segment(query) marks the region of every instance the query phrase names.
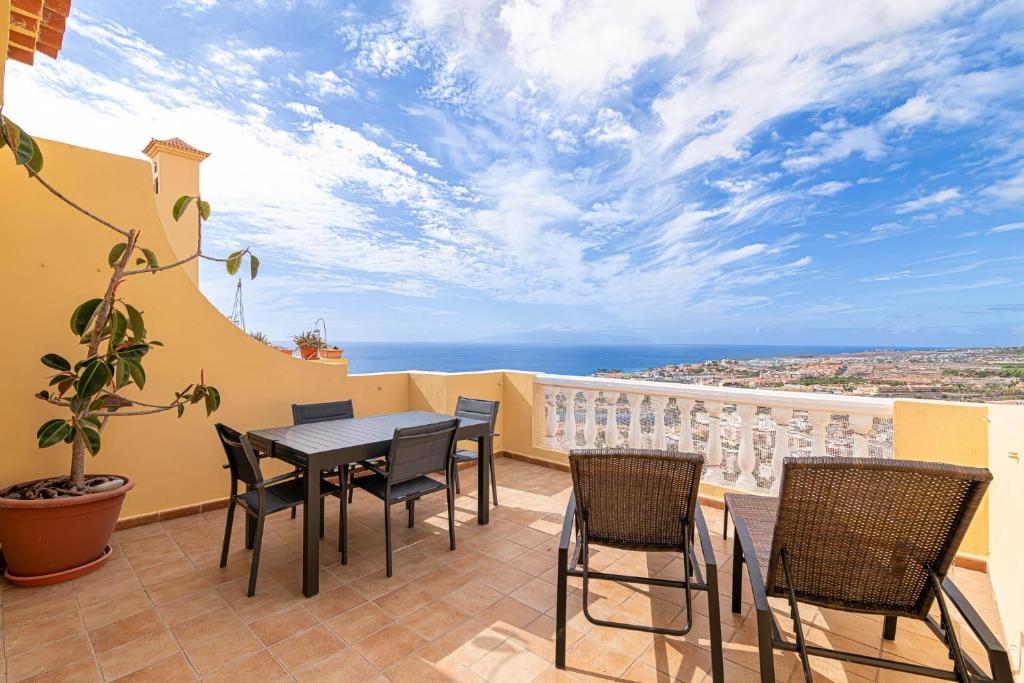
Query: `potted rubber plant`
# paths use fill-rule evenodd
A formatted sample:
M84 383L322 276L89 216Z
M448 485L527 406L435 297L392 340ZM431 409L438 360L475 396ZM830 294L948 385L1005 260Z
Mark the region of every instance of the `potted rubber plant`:
M293 337L293 341L298 348L302 359L305 360L314 360L319 358L321 350L326 346L318 330L311 330L299 334Z
M140 244L140 230L116 225L87 210L46 181L41 174L44 159L35 140L4 116L0 107L0 148L7 147L29 176L57 198L116 236L104 265L111 272L103 291L79 304L70 314L69 329L81 351L70 359L53 352L40 357L48 372L48 387L34 395L54 408L57 414L40 425L36 434L38 448L65 447L70 457L69 473L18 483L0 489L0 544L8 566L5 576L17 585L44 585L71 579L99 568L110 554L109 542L126 495L134 486L129 476L86 472L86 455L99 455L106 427L121 420L173 411L180 417L188 407L202 403L208 415L217 410L221 401L219 390L207 383L200 369L198 380L175 392L173 400L157 401L139 398L147 382L145 359L163 345L151 336L142 310L131 304L125 296L133 277L169 270L200 258L224 262L230 275L236 273L248 254L252 278L257 274L259 260L246 249L217 259L202 252L202 228L210 213L210 205L198 196L181 196L173 206L172 216L178 221L194 201L196 205L198 239L195 254L161 265L153 251Z

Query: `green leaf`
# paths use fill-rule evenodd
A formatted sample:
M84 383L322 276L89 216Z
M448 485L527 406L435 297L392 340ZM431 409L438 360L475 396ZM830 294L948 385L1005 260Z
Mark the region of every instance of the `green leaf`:
M16 164L26 166L37 173L41 170L43 161L41 151L33 138L11 120L3 117L11 140Z
M38 448L46 448L54 445L64 440L71 428L68 422L62 419L53 419L44 423L37 432Z
M241 266L242 254L239 250L231 254L230 254L226 261L226 268L229 275L235 275Z
M34 173L39 174L43 166L43 158L41 150L33 138L29 137L29 141L31 142L32 150L31 156L26 164Z
M75 386L77 396L83 398L88 398L99 392L111 379L113 375L113 371L109 364L104 361L97 360L85 368Z
M72 424L67 434L64 439L64 443L69 444L73 443L75 437L78 430Z
M41 357L41 362L46 366L59 371L69 371L71 367L70 362L58 354L50 353Z
M60 382L58 385L58 396L62 396L70 389L73 384L75 380L73 378L69 378Z
M125 338L128 328L128 320L126 316L118 310L113 310L110 320L110 336L111 342L115 345L119 343Z
M49 391L45 390L41 390L35 394L35 398L36 397L43 400L48 400L50 396Z
M175 221L178 221L185 212L193 199L193 197L183 195L177 199L173 206L172 215Z
M137 309L129 304L124 304L128 314L129 325L132 331L132 335L135 340L145 339L146 333L143 316Z
M101 418L94 416L86 416L83 421L90 424L94 425L96 428L100 428L102 424Z
M149 268L157 268L159 264L156 256L154 252L147 248L140 248L146 258Z
M177 407L177 418L181 418L184 413L184 405L182 404L178 404Z
M207 387L207 392L205 398L205 406L208 417L219 408L221 402L219 391L214 387Z
M108 263L112 268L121 260L127 248L127 243L119 243L114 245L108 255Z
M120 358L135 360L141 359L149 350L149 345L145 343L137 343L128 345L118 350L117 353Z
M115 366L115 386L120 388L126 386L130 380L130 374L127 360L120 359Z
M251 279L256 279L260 263L259 259L254 255L250 254L250 269Z
M198 204L199 209L202 220L204 221L208 220L211 212L211 208L209 203L204 200L200 200Z
M101 445L100 433L96 430L82 425L80 428L85 445L90 454L94 456L99 452Z
M18 148L20 140L21 129L12 121L5 116L0 117L8 135L11 141L12 153Z
M133 402L121 396L114 394L106 394L100 399L103 407L108 409L115 408L129 407L133 405Z
M79 336L83 335L87 329L102 301L101 299L90 299L76 308L71 317L70 326L73 333Z
M136 360L126 359L124 362L128 365L128 369L132 379L136 383L140 389L144 388L146 380L146 376L145 371L141 363Z

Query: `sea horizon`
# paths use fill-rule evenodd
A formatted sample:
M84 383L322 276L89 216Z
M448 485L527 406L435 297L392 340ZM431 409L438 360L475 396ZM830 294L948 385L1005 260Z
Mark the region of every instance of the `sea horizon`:
M694 363L712 360L735 360L826 355L878 351L932 350L948 347L908 347L885 345L796 345L665 344L646 343L630 344L600 343L575 344L560 342L542 343L512 343L481 341L460 342L353 342L341 343L352 374L416 370L434 372L467 372L497 369L511 369L554 374L589 375L602 370L636 372L665 365Z

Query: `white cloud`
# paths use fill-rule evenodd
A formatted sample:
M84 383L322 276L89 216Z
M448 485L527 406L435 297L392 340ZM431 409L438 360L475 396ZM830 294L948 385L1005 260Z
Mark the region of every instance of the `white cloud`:
M1024 172L1021 172L1016 175L1006 180L996 183L984 190L985 194L993 197L1004 203L1013 204L1024 202Z
M908 213L943 204L960 199L962 194L959 188L946 188L913 200L909 200L898 205L895 209L896 213Z
M1024 222L1014 222L1012 223L1003 224L993 228L988 231L989 235L999 234L1009 232L1024 230Z
M350 97L356 94L353 84L347 79L341 77L332 70L326 70L321 72L311 71L307 71L304 77L305 83L316 91L317 96L321 99L329 95L333 95L341 97Z
M808 192L813 195L824 196L832 196L852 186L852 183L844 181L828 181L816 185L810 188Z
M587 133L586 137L593 142L609 144L626 143L633 141L638 137L638 133L627 121L622 113L609 108L603 108L598 111L595 124Z
M855 153L860 153L866 160L879 160L884 154L885 146L879 133L872 125L842 130L834 135L823 131L811 136L808 141L818 148L809 153L787 159L783 163L783 167L795 171L804 171L831 162L842 160Z

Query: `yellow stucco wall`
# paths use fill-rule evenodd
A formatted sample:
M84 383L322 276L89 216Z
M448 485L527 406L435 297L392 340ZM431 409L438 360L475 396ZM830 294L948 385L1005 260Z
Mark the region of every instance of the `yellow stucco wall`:
M7 61L6 57L8 49L9 35L10 7L10 0L0 0L0 105L4 104L4 90L5 70Z
M223 408L210 419L201 409L188 411L180 421L171 414L113 419L104 434L103 450L88 467L93 472L115 472L133 477L138 485L126 501L124 517L176 508L226 496L226 482L213 426L219 420L240 429L290 423L290 403L354 398L360 415L408 409L408 376L401 374L348 377L345 364L310 363L288 357L253 340L235 327L200 294L185 272L176 270L131 278L119 292L144 312L153 337L166 343L147 358L148 381L144 394L152 402L173 398L172 392L197 379L200 368L223 395ZM5 453L0 462L0 483L7 484L68 471L69 453L63 446L38 451L34 438L37 425L61 412L32 396L46 385L47 369L38 362L40 355L52 351L76 360L81 349L68 330L69 314L80 301L102 294L109 272L105 258L117 235L59 203L14 165L8 152L0 155L0 204L3 208L4 249L0 250L0 272L4 273L7 332L0 337L5 376L0 385L0 433L4 434ZM141 243L153 249L164 263L171 260L171 249L157 214L149 162L41 140L45 158L45 174L49 181L112 222L142 229Z
M989 456L988 408L984 405L935 401L897 400L894 407L894 455L900 459L933 461L973 467L987 467ZM960 548L959 552L982 557L989 555L988 505L990 496L986 496Z
M989 409L990 428L989 433L989 466L994 478L989 494L989 514L993 522L990 526L989 545L989 572L1008 644L1018 646L1015 656L1019 659L1021 655L1020 649L1024 644L1024 583L1020 580L1024 568L1024 543L1021 539L1021 524L1024 519L1024 406L992 405Z
M172 210L174 204L180 196L198 196L200 189L200 161L166 150L161 150L154 155L153 160L159 170L159 187L155 198L158 215L165 228L165 232L171 248L178 258L184 258L194 253L197 245L197 222L198 210L195 202L191 203L178 222L173 221ZM182 269L194 283L198 283L198 260L183 265Z

